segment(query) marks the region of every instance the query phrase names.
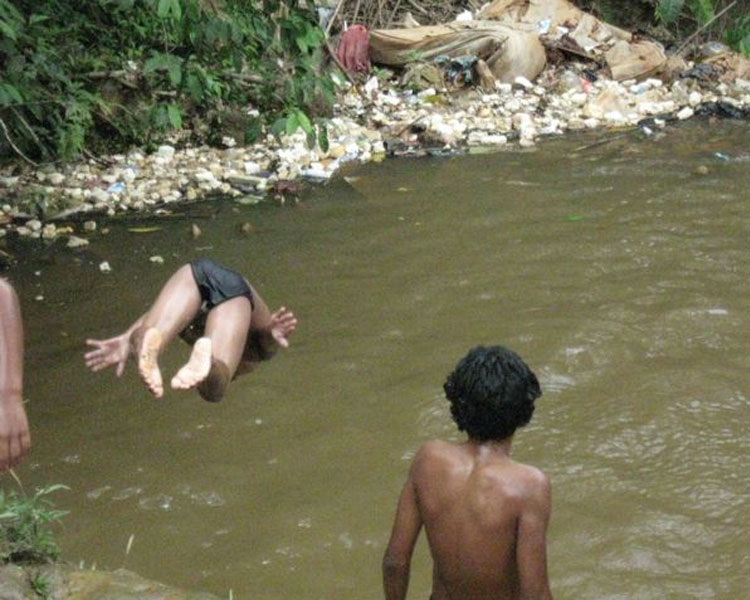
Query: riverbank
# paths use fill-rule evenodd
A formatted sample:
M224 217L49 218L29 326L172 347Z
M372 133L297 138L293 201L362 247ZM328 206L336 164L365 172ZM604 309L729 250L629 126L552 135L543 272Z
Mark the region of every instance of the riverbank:
M217 596L208 593L184 591L145 579L125 569L106 572L88 569L80 569L60 564L22 567L12 565L0 566L0 597L4 600L38 600L42 598L64 598L68 600L158 600L166 598L173 600L218 600Z
M224 148L161 146L151 155L138 148L124 154L92 158L83 162L49 165L17 175L8 170L0 177L0 238L9 235L49 240L61 239L70 247L85 246L99 219L125 213L169 214L175 205L224 195L246 205L270 198L283 202L298 193L300 180L323 182L333 177L345 163L378 161L390 156L499 151L509 146L531 147L552 136L558 136L570 131L639 128L648 136L670 123L708 114L744 118L750 114L750 81L713 67L711 79L701 75L704 71L692 64L668 82L656 78L618 82L601 78L593 82L581 74L582 66L567 64L548 67L534 83L518 76L513 84L499 83L489 92L474 87L449 91L428 88L418 92L404 89L393 79L383 81L374 76L361 86L343 85L328 126L328 147L309 147L304 131L278 137L267 134L261 143L240 147L233 138L224 138Z

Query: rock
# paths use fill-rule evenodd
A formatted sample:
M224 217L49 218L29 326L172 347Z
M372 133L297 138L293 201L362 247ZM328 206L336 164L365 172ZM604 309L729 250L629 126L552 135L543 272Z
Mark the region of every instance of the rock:
M261 171L261 167L259 163L252 161L248 161L243 163L244 170L246 175L255 175Z
M97 228L97 224L94 220L90 220L83 223L83 227L84 231L90 232L94 232Z
M44 226L41 231L41 235L43 239L49 240L54 239L57 235L56 226L51 223Z
M264 178L252 175L234 175L227 178L230 184L239 186L255 188Z
M526 90L530 90L534 87L532 83L526 78L522 76L517 76L514 80L515 85L522 88Z
M704 176L709 174L709 170L707 166L703 165L699 165L699 166L695 168L694 173L697 175Z
M253 227L251 223L247 222L245 222L240 225L239 230L243 235L247 235L249 234L253 231Z
M59 173L55 172L47 175L47 181L51 184L57 186L61 185L65 180L65 176Z
M76 248L83 247L89 245L89 240L77 236L71 235L68 239L66 246L69 248Z
M158 148L156 155L161 159L167 162L171 162L173 160L175 153L175 148L171 146L167 145L163 145Z
M30 231L34 232L38 231L42 229L42 223L37 219L32 219L28 221L27 221L25 225Z
M562 93L571 92L579 92L583 91L583 79L576 73L566 69L561 75L558 84L558 91Z
M198 238L202 235L202 231L197 224L193 223L191 226L191 235L193 239L197 239Z
M679 120L684 120L689 118L693 116L694 114L694 110L690 107L686 107L681 110L676 115Z

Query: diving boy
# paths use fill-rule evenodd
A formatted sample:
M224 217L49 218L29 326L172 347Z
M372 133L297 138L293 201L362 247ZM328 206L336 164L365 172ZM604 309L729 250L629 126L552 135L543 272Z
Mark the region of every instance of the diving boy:
M116 364L116 375L120 377L130 354L135 357L141 379L154 396L161 397L165 389L157 359L165 346L178 334L192 346L190 358L171 380L172 389L190 389L195 387L203 398L209 401L219 401L224 397L228 384L235 376L251 371L259 361L270 359L278 348L289 347L288 337L296 329L297 320L292 312L283 307L272 314L255 289L240 275L208 259L203 258L184 265L173 274L162 289L151 308L120 335L106 340L87 339L86 343L95 348L84 355L86 365L94 372Z

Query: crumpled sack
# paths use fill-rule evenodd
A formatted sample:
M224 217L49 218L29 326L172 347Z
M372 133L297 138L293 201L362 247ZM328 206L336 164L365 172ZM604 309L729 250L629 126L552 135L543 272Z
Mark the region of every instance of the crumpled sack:
M477 18L496 20L517 28L536 31L547 39L571 42L584 56L604 58L615 80L639 79L654 75L665 67L667 58L662 45L652 41L635 39L631 33L600 20L576 7L568 0L493 0L480 11Z
M484 60L498 80L511 83L520 75L532 81L541 72L546 64L545 50L535 33L523 31L494 21L463 21L443 25L425 26L408 29L374 30L370 38L370 56L375 63L400 67L416 60L429 61L443 55L453 59L470 55Z
M346 30L343 34L337 50L337 56L342 65L348 72L355 73L369 73L371 67L369 53L369 41L370 35L368 31L364 26L358 25L353 25Z

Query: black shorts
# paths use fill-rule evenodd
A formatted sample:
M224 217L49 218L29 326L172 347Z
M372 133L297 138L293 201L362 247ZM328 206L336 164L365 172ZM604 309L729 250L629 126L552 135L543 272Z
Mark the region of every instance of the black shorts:
M241 275L220 265L211 259L202 258L190 263L192 273L198 287L202 303L200 312L195 318L179 335L182 339L191 344L204 335L206 320L208 312L221 303L236 297L245 296L249 301L252 309L255 308L252 290Z
M223 302L236 297L243 296L247 298L254 310L254 300L251 288L240 274L221 266L211 259L202 258L191 262L190 266L202 300L201 310L206 313Z

